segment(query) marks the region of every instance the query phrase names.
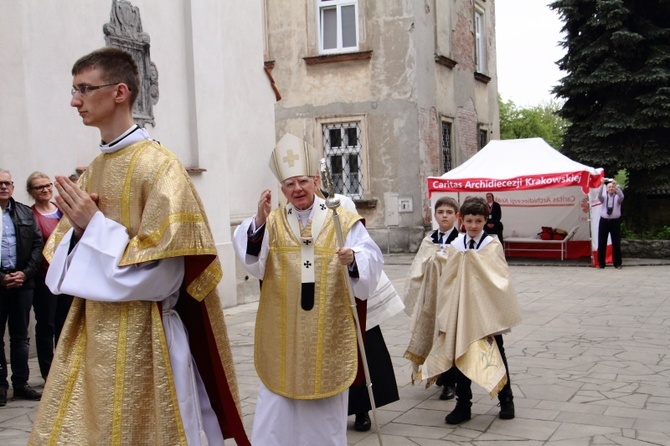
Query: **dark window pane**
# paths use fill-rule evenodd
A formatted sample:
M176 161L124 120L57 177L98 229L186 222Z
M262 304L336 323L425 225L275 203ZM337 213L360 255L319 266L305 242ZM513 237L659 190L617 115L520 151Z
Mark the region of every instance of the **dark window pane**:
M480 130L480 145L479 149L482 149L487 143L487 131L485 130Z
M339 128L335 128L337 129L331 129L329 130L330 138L330 146L334 148L337 147L341 147L342 145L342 137L341 132Z
M330 156L331 166L331 175L334 187L336 193L344 194L347 191L344 191L343 170L342 156L338 155Z
M349 170L351 174L357 176L357 175L359 171L359 155L357 154L350 154L349 157Z
M443 166L444 172L448 172L451 168L451 122L442 122L442 150Z
M347 140L347 146L357 146L358 144L357 129L355 128L348 128L344 130L346 130Z
M360 158L358 154L350 154L348 158L349 164L349 189L347 192L351 194L358 192L360 187L359 172L360 172L359 165L359 160Z
M342 156L340 155L335 155L330 157L331 161L331 165L332 173L335 174L342 174L343 170L342 160Z

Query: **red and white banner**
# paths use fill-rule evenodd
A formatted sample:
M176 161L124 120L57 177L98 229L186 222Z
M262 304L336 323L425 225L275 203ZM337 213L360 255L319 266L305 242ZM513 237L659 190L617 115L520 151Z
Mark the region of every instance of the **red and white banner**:
M561 188L579 186L583 193L587 194L590 188L597 187L602 179L602 172L598 177L584 171L570 172L530 175L504 179L482 178L450 179L439 177L428 177L429 196L434 192L506 192L554 188Z

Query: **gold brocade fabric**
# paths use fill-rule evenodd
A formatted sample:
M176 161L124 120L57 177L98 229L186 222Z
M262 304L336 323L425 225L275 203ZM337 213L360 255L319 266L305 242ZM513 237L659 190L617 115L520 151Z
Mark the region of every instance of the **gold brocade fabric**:
M496 342L493 336L488 336L470 344L466 353L457 359L455 365L460 371L472 381L477 383L485 389L491 398L495 397L502 389L507 382L506 369Z
M299 221L300 232L301 238L308 239L312 237L312 220L308 220L307 226L303 226L302 221Z
M30 445L187 445L179 411L167 345L158 303L146 301L111 303L93 301L75 297L60 338L29 441ZM99 194L98 206L105 216L125 226L130 236L130 242L121 262L121 266L177 256L185 256L186 274L185 285L189 295L204 304L217 351L238 411L239 403L236 380L224 319L216 286L222 275L212 235L200 200L186 172L174 155L154 141L142 141L114 153L97 156L78 182L84 191ZM55 249L71 225L64 217L45 246L45 257L51 261ZM187 327L192 336L199 332Z
M471 250L462 252L450 246L446 247L444 254L436 253L427 262L411 321L412 335L405 357L415 364L415 378L430 380L455 365L467 376L491 393L499 391L506 380L504 366L492 335L506 331L521 322L519 305L509 276L509 272L500 243L497 238L479 251Z
M408 274L405 289L403 295L403 302L405 305L405 312L411 317L417 307L422 308L422 302L421 302L423 296L420 290L422 286L426 272L428 269L434 255L440 250L440 246L433 243L432 238L428 236L423 239L411 265Z
M319 234L314 234L314 266L315 270L314 307L307 311L301 307L301 251L300 242L290 229L286 214L282 208L271 212L267 222L270 249L266 265L256 322L255 343L255 364L259 376L268 389L277 394L294 399L315 399L329 397L347 390L354 380L357 370L357 350L355 326L350 306L345 274L336 254L337 240L331 209ZM341 209L339 213L344 237L360 217Z
M99 194L98 207L106 217L119 223L128 229L130 241L119 266L125 266L165 258L184 256L209 256L216 257L217 253L201 201L181 163L172 153L154 141L143 141L113 153L98 155L79 180L80 187L87 192ZM215 288L222 276L220 265L216 258L188 284L188 293L200 301ZM57 245L70 227L69 221L63 218L44 247L44 255L49 262Z

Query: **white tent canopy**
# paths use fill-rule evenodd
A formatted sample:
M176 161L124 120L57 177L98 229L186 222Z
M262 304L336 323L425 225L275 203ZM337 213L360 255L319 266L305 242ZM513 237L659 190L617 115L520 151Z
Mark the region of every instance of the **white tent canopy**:
M428 177L428 187L432 206L439 197L446 195L454 197L461 203L468 195L483 196L489 191L494 194L503 212L504 235L514 237L535 237L543 225L567 230L579 226L573 240L590 241L590 230L589 225L591 206L588 194L590 189L600 185L604 170L590 167L572 160L551 147L541 138L512 140L494 140L463 164L439 177Z
M439 177L429 177L429 192L439 191L478 192L513 191L574 186L580 185L587 194L591 179L602 178L602 169L595 169L572 160L551 147L541 138L510 140L493 140L475 155L463 164Z

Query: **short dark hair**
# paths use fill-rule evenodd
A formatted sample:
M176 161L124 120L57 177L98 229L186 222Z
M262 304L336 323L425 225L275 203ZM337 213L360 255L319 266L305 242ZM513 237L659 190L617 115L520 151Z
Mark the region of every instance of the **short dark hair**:
M443 196L438 199L435 204L434 208L434 212L436 212L438 208L443 206L447 206L451 207L454 211L456 213L460 212L459 211L459 205L457 201L451 197Z
M130 104L132 108L139 94L140 82L138 65L129 52L117 47L109 46L94 51L82 57L76 61L72 68L72 75L74 76L89 69L97 69L101 72L103 79L106 83L117 82L126 84L130 92Z
M484 198L480 197L467 197L464 202L461 208L460 212L461 216L472 215L480 215L487 219L489 215L489 208L487 203Z

